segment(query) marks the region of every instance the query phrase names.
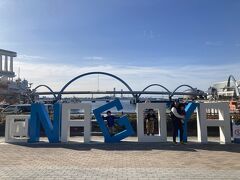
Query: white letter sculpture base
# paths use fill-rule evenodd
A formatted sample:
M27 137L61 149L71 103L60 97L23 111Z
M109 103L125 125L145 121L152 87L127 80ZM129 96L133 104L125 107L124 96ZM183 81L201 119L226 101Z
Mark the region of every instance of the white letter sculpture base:
M28 120L30 117L30 115L9 115L7 116L6 117L5 134L5 142L9 143L20 142L27 142L28 136Z
M167 141L167 137L166 118L166 104L164 103L138 103L137 106L137 129L138 141L141 142L165 142ZM144 133L144 111L147 109L153 109L158 111L158 124L159 134L156 136L148 136L145 134Z
M207 127L219 127L220 137L220 143L224 143L223 144L227 143L231 143L231 139L230 122L229 107L228 103L200 103L200 105L197 110L197 125L198 141L202 143L207 143ZM207 112L210 110L208 109L214 110L212 109L216 109L218 113L219 117L219 119L207 119Z
M61 137L61 142L65 142L69 141L70 135L70 127L84 127L84 142L90 142L91 138L91 104L85 104L81 103L76 104L72 103L63 103L62 106L62 118ZM71 120L70 113L71 109L75 109L84 110L84 120Z

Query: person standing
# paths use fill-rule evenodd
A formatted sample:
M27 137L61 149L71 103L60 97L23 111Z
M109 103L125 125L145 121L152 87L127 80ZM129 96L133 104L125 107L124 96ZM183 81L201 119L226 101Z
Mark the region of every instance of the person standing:
M157 120L157 118L155 114L153 109L149 109L149 111L146 117L146 124L147 134L149 137L150 133L152 135L154 135L154 125Z
M114 135L115 131L115 126L114 128L115 124L115 119L119 119L119 117L117 117L113 115L112 115L111 111L107 111L107 116L105 117L103 116L102 118L105 120L107 120L107 126L109 130L109 132L111 136Z
M180 132L180 143L184 144L183 143L183 119L185 118L185 114L184 107L183 105L180 106L179 102L175 101L171 108L171 112L170 113L172 121L173 127L173 143L175 143L176 145L177 141L176 143L176 138L178 134L178 129Z

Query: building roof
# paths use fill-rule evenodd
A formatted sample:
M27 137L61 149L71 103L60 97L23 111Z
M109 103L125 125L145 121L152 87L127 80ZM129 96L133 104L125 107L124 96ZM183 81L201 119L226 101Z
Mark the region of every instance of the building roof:
M16 57L17 55L17 53L15 52L2 49L0 49L0 55L5 55L13 57Z

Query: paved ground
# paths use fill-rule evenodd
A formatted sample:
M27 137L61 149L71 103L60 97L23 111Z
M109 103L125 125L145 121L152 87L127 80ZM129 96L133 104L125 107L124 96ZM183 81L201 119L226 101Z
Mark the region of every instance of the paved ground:
M0 179L91 179L168 179L240 179L240 144L221 145L215 142L207 144L199 144L195 142L191 142L186 145L174 145L171 143L137 143L135 138L130 138L125 142L113 144L105 144L100 142L96 142L85 144L72 142L67 144L49 144L44 142L35 144L7 144L3 142L3 138L0 138ZM97 138L95 139L101 141L101 139Z

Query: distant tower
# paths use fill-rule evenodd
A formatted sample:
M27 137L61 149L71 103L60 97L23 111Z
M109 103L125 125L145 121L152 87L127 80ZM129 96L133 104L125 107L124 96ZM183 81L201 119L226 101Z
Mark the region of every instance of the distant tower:
M8 51L6 50L0 49L0 78L7 78L7 80L13 80L14 76L15 78L15 73L13 71L13 58L17 56L17 53L12 51ZM4 60L4 64L3 62ZM4 57L6 58L3 58Z

